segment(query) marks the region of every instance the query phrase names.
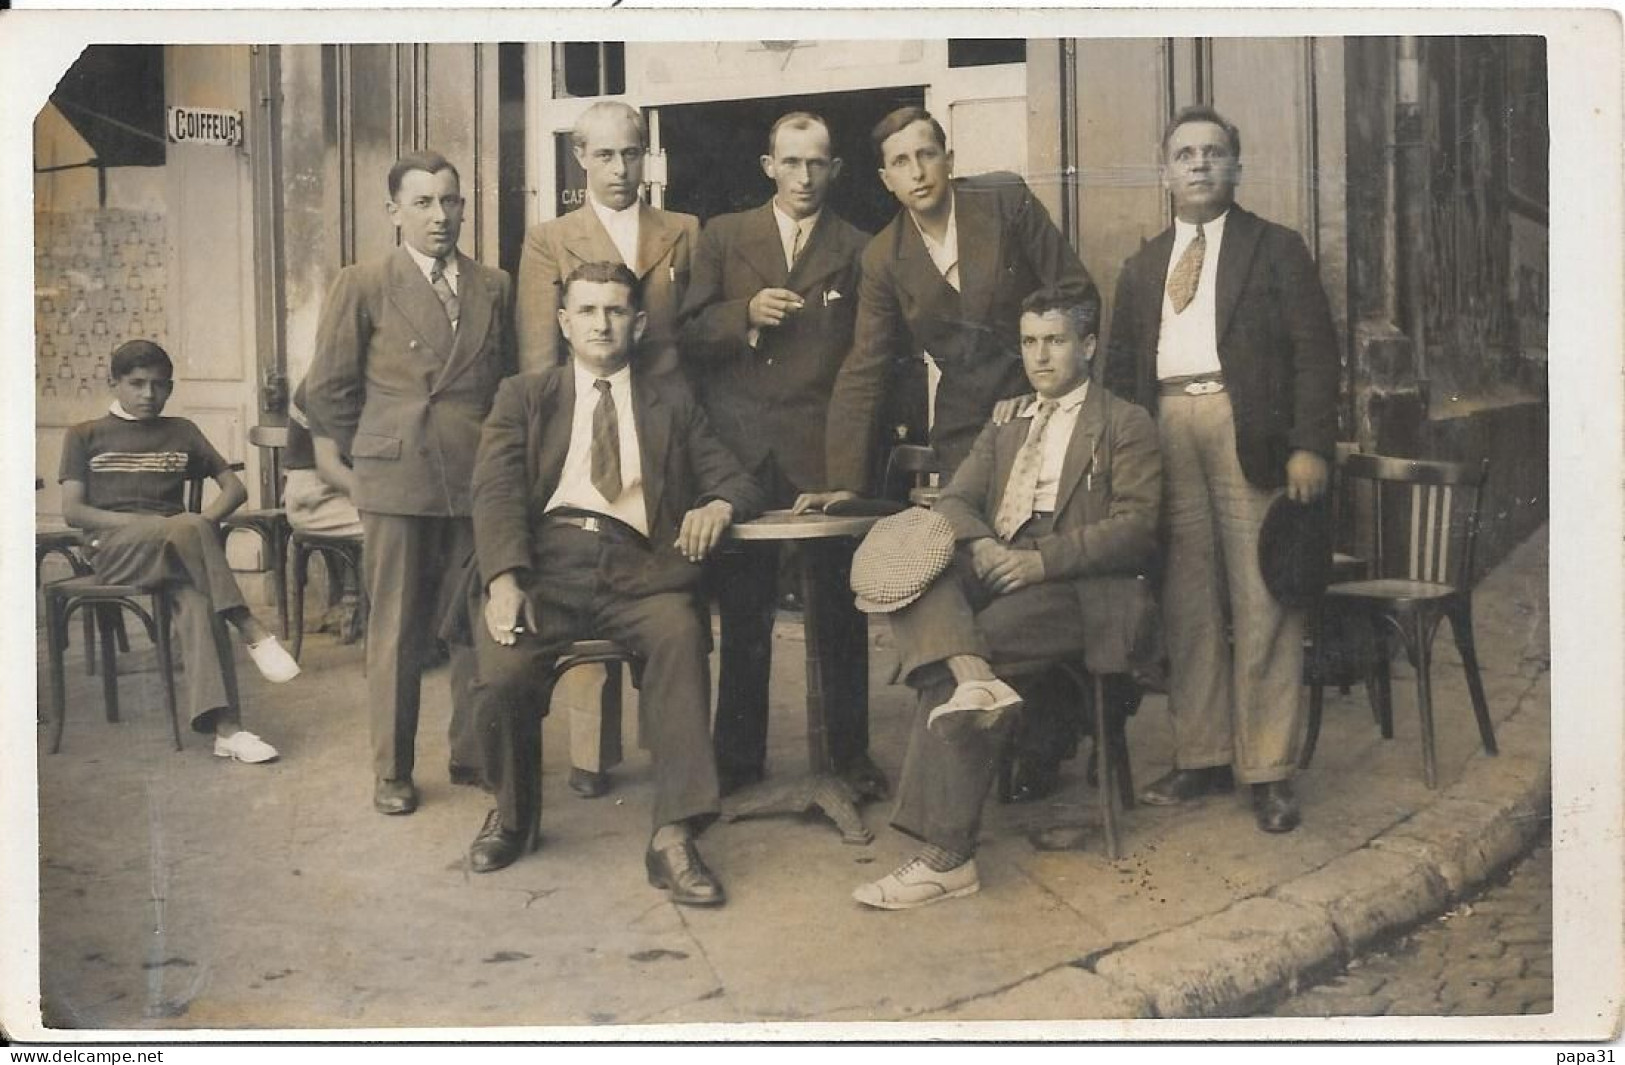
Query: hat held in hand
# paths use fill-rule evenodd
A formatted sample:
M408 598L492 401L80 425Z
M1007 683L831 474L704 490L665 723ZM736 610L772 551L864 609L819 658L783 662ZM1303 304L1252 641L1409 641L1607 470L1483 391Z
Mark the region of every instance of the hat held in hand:
M1275 599L1287 607L1308 606L1323 593L1331 577L1333 548L1329 508L1324 500L1308 504L1295 502L1283 494L1276 498L1266 514L1260 533L1258 555L1264 584Z
M955 539L952 525L943 515L915 506L876 522L854 554L850 583L859 610L868 613L889 613L912 603L946 569L954 553Z

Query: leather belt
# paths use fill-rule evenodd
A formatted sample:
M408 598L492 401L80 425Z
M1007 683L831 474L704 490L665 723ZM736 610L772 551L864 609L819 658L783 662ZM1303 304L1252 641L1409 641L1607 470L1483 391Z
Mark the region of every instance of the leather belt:
M1216 394L1227 390L1222 375L1215 373L1168 378L1159 380L1160 394L1164 396L1202 396Z
M592 533L625 540L633 540L640 543L646 543L647 539L635 529L625 523L611 517L576 511L553 511L544 515L544 522L568 525Z

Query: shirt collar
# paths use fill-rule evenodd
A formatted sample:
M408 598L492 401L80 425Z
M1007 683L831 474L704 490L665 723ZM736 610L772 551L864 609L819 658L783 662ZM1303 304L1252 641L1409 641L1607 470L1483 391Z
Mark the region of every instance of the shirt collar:
M912 212L909 212L909 217L914 223L928 249L937 249L943 252L953 252L953 262L957 262L957 229L956 216L957 200L952 187L949 188L950 206L947 224L943 240L939 243L928 235Z
M1210 239L1217 239L1222 236L1229 209L1228 207L1223 213L1214 219L1202 224L1204 236ZM1184 241L1194 239L1196 224L1187 222L1176 218L1175 223L1177 239Z
M637 218L637 212L641 205L641 200L637 197L626 207L618 210L610 208L596 200L589 189L587 196L587 200L599 218L607 227L613 222L625 224Z
M109 414L120 419L130 421L140 421L135 416L130 414L124 409L119 401L115 399L111 403L108 409Z
M775 197L772 202L772 207L781 237L787 241L798 228L809 235L821 215L821 210L804 219L795 219L781 209Z
M1059 410L1071 411L1081 406L1086 398L1090 384L1089 380L1085 379L1081 384L1055 401ZM1043 397L1035 397L1021 413L1020 417L1029 418L1035 415L1037 406Z
M572 360L578 397L594 391L594 384L599 378L578 361ZM624 391L630 387L631 368L629 364L603 379L610 381L612 393Z
M435 264L437 260L420 252L408 244L402 244L425 277L430 279ZM454 288L458 274L456 254L454 249L446 255L444 261L443 275Z

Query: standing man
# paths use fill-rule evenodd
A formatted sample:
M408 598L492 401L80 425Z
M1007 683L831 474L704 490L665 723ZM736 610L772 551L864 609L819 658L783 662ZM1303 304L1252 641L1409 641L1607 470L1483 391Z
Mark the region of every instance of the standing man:
M940 124L922 107L903 107L885 116L872 132L882 182L904 208L868 245L862 257L860 300L853 347L837 379L828 417L828 492L811 494L800 502L803 509L862 493L870 476L876 425L890 362L924 349L942 374L936 391L931 439L945 478L959 465L998 401L1027 392L1017 335L1021 300L1040 287L1058 290L1074 301L1099 295L1085 268L1021 178L1008 172L953 180L953 157Z
M646 852L647 878L678 904L709 906L724 902L723 887L702 861L693 838L718 812L718 788L709 735L709 629L696 595L702 564L734 520L748 520L760 507L759 491L729 450L710 431L704 413L678 377L646 374L631 361L632 346L645 321L636 304L636 279L622 263L585 263L566 280L559 321L573 359L567 364L517 376L502 386L481 441L474 488L480 600L469 613L479 668L481 732L486 742L486 772L498 801L471 847L469 864L477 874L497 870L515 861L536 830L540 744L538 708L547 709L547 671L564 645L589 636L616 640L644 659L644 720L654 765L653 834Z
M480 265L456 250L464 209L458 171L439 153L423 152L402 156L389 171L387 209L403 245L381 258L341 270L324 307L301 403L315 435L330 437L354 463L355 502L365 531L364 578L370 604L365 645L377 811L386 814L411 814L420 800L413 777L423 661L465 561L473 553L470 488L481 426L500 380L516 371L509 328L512 289L506 273ZM478 783L482 754L470 720L471 653L459 647L451 657L450 775L453 783Z
M563 279L585 262L623 262L637 278L639 301L648 323L633 357L648 373L670 373L678 367L676 316L684 297L700 227L695 216L658 210L642 202L639 196L647 150L647 129L640 111L621 102L598 102L582 113L571 131L572 153L587 174L586 204L570 213L532 227L526 235L518 276L517 330L520 368L532 372L566 362L569 354L561 347L559 321ZM571 722L571 790L588 799L606 794L611 782L607 770L619 762L618 729L604 729L600 699L602 670L573 670L561 684L554 701L565 709Z
M714 429L755 478L771 507L789 507L801 493L825 489L825 425L836 373L850 348L856 311L859 260L868 237L824 205L842 162L832 156L830 127L822 117L795 111L774 122L761 163L776 192L767 205L711 219L702 235L679 324L684 363ZM764 776L768 696L779 552L764 544L719 556L711 574L721 616L721 663L714 741L723 795ZM851 603L845 568L819 574L819 616L828 630L815 636L832 658L828 677L835 766L871 781L878 776L867 756L866 625Z
M1126 261L1117 290L1106 372L1107 386L1156 414L1165 466L1164 522L1168 537L1162 602L1171 670L1169 700L1176 740L1174 769L1142 792L1144 801L1165 806L1233 788L1235 777L1250 785L1257 824L1265 832L1289 832L1301 821L1291 784L1299 729L1304 616L1274 600L1263 581L1258 559L1259 532L1266 512L1277 495L1311 503L1325 493L1336 438L1339 364L1332 320L1313 260L1296 232L1258 217L1233 204L1241 168L1239 131L1209 106L1196 105L1178 111L1162 137L1162 179L1174 202L1175 225ZM1234 637L1227 640L1226 606Z

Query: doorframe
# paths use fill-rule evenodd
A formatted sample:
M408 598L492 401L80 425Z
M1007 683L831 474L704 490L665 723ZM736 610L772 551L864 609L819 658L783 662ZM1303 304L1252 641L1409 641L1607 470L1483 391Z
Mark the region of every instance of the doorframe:
M251 187L254 218L252 259L255 289L259 296L255 302L256 378L259 382L256 424L279 426L287 424L290 385L287 379L285 257L280 130L282 118L280 50L278 45L250 45L251 98L255 120L249 123ZM280 506L280 456L259 463L258 483L261 507Z

